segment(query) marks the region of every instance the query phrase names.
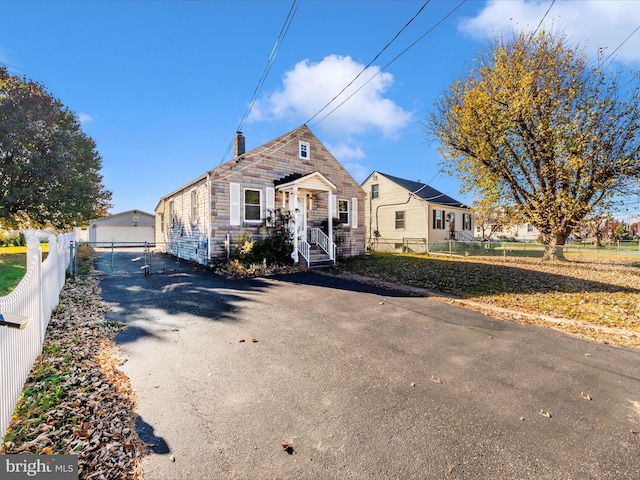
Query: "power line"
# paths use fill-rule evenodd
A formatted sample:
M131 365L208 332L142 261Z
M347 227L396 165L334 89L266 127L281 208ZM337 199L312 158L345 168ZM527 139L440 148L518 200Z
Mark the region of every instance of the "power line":
M555 0L552 0L552 1L547 10L540 21L538 25L529 38L529 40L534 37L537 32L546 18L554 4L555 4Z
M264 83L276 58L280 48L287 34L297 10L297 0L293 0L292 4L276 41L253 93L247 109L240 121L236 131L237 132L241 131L244 124L255 104L258 94ZM220 162L221 164L224 160L224 159L231 149L234 141L232 139Z
M316 113L304 123L309 123L332 103L363 74L380 56L401 34L418 16L431 1L427 0L420 8L418 11L402 28L375 56L347 85Z
M461 0L458 4L434 25L395 57L364 83L343 101L313 125L314 126L318 124L334 112L374 78L385 70L399 58L418 43L425 37L439 26L464 4L467 0ZM386 49L415 18L429 2L428 0L414 16L400 31L375 57L368 66ZM270 153L273 154L286 146L290 142L299 137L295 136L275 147ZM339 94L308 120L305 124L309 124L311 120L316 117L319 113L329 106ZM262 161L262 157L254 162L242 168L243 170L259 163ZM341 91L343 91L356 80L354 79ZM223 178L228 178L231 174ZM358 76L362 73L361 71Z
M604 69L604 67L606 63L632 36L640 30L640 24L636 29L619 44L603 62L602 64Z
M318 124L338 109L372 80L384 71L399 58L412 48L430 33L443 23L447 19L467 1L463 0L445 16L416 40L385 65L374 75L365 82L343 101L314 124L313 126ZM317 114L312 117L313 119Z

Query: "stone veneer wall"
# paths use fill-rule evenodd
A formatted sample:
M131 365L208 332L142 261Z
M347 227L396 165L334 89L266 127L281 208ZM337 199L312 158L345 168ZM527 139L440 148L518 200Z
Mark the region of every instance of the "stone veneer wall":
M321 173L338 188L334 193L338 199L358 198L358 227L343 226L338 254L347 257L365 254L365 217L364 213L365 195L361 187L313 134L305 125L292 132L233 159L211 171L212 187L211 195L212 201L211 212L212 255L219 257L224 251L224 242L228 233L232 243L245 231L259 236L263 233L261 227L248 223L235 227L230 227L230 213L229 182L240 183L242 188L253 188L263 190L267 187L273 187L275 181L295 173L308 174L317 171ZM321 193L314 204L314 214L309 220L309 224L318 226L322 219L326 219L329 198ZM300 141L309 143L309 160L303 160L298 157ZM282 206L282 197L276 191L275 208Z

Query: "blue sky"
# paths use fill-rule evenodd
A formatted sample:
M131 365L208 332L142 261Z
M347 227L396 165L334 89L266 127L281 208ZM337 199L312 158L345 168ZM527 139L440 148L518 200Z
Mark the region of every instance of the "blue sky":
M251 113L242 126L248 151L305 123L360 183L374 170L413 180L420 180L468 204L474 199L459 193L459 181L440 173L438 145L428 141L421 124L439 94L454 80L464 74L475 53L500 31L537 28L544 18L543 27L561 29L593 55L600 47L615 54L616 63L637 70L640 66L640 31L628 38L640 24L640 1L584 0L526 1L432 0L389 47L373 60L426 2L409 0L363 0L203 1L0 1L0 64L6 65L11 73L41 82L82 120L84 131L95 140L103 161L104 184L113 191L112 214L136 208L151 213L161 197L232 156L228 148L254 94L267 62L277 52L259 91ZM370 62L371 66L355 84L363 87L330 115L326 116L344 97L308 122ZM286 17L293 9L294 15L285 36L281 36Z

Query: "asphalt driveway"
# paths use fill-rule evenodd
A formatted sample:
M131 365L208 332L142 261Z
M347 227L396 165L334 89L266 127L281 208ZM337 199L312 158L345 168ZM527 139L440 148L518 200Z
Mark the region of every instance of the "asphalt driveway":
M122 367L136 391L141 436L154 448L143 464L146 480L265 479L640 479L640 352L577 339L552 330L497 320L479 313L418 297L310 272L263 279L230 281L207 271L101 278L103 297L115 307L107 319L121 321L129 327L117 337L127 361Z

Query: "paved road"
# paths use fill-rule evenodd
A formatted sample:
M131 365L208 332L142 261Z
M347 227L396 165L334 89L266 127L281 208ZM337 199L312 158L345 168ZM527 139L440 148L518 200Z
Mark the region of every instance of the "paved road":
M137 393L141 434L154 447L144 464L146 480L271 479L640 479L640 433L640 399L640 352L581 340L547 329L504 322L475 312L423 298L312 273L233 282L207 272L101 278L104 299L115 304L109 318L129 325L118 338L128 362L123 367Z

